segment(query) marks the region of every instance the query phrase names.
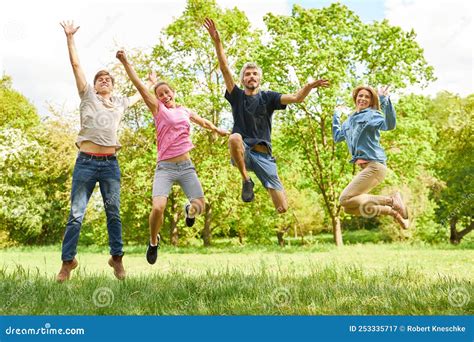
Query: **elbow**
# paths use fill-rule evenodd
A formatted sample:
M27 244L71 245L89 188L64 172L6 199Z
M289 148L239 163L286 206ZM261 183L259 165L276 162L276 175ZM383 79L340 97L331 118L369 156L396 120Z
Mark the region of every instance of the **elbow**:
M393 121L388 122L387 127L388 129L386 130L394 130L396 127L396 120L391 120Z
M294 96L295 102L296 103L302 103L305 99L306 96L300 95L296 95Z
M290 103L298 103L298 104L303 102L304 101L304 97L296 95L293 95L290 99Z

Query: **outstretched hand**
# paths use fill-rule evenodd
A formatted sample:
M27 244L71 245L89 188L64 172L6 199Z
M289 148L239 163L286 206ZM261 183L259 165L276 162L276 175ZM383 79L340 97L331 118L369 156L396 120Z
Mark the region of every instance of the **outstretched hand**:
M206 18L203 25L206 28L214 42L216 42L220 40L219 34L217 30L216 26L213 20L209 18Z
M120 62L124 63L127 62L127 58L124 50L118 50L116 54L116 58L120 60Z
M152 84L154 85L158 83L158 77L155 71L151 71L148 75L148 81Z
M378 95L381 96L389 96L389 90L390 86L388 84L386 87L382 86L378 88Z
M326 87L330 86L330 84L329 80L324 79L320 79L318 80L317 80L310 82L310 84L312 88L322 87Z
M74 22L72 21L62 21L64 22L60 22L60 24L63 28L66 35L74 35L80 27L81 26L74 27Z

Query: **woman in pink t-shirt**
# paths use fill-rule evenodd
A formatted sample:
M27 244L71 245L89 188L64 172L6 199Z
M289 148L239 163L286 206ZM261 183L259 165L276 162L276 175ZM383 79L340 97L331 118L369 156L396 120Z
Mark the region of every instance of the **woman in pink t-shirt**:
M201 214L205 205L204 194L193 164L190 158L189 152L194 146L190 139L190 121L226 137L230 133L218 128L209 121L186 108L175 103L175 92L167 82L160 82L155 85L155 98L141 81L127 59L124 51L120 50L116 56L124 66L129 77L142 96L146 104L151 111L155 122L158 154L158 160L153 185L153 207L149 218L150 236L146 256L149 263L154 264L157 258L160 239L159 231L162 225L169 192L173 183L178 182L190 201L185 205L186 223L189 227L194 224L195 216Z

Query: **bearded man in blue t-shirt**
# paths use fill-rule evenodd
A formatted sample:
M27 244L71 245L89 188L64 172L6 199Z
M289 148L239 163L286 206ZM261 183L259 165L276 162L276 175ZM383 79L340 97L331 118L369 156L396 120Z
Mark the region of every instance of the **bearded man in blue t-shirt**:
M287 211L288 205L283 186L278 176L276 163L272 155L271 137L272 119L273 111L285 109L287 104L302 102L314 87L327 87L330 83L326 80L318 80L310 82L294 94L282 94L277 92L260 90L260 83L262 76L262 70L254 63L245 63L240 72L240 80L244 89L239 88L234 82L216 26L212 19L207 18L204 24L214 43L220 68L223 75L226 87L225 97L231 105L234 122L232 133L229 138L229 146L232 162L240 171L242 178L242 201L251 202L254 198L253 188L254 184L247 171L253 171L262 184L268 191L278 212L283 213Z

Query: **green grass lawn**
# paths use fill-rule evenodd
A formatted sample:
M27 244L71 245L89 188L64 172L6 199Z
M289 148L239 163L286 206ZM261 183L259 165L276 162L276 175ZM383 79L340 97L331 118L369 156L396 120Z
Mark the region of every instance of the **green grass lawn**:
M60 246L11 248L0 251L0 314L46 314L165 315L322 315L332 314L341 315L465 315L474 313L473 249L447 246L416 246L405 244L355 244L337 248L330 244L321 243L309 246L269 247L228 246L207 248L192 247L180 248L162 246L157 264L151 266L146 263L143 246L127 247L124 262L129 277L124 281L116 281L108 264L107 247L79 247L79 268L74 271L72 279L63 285L55 283L54 278L60 267Z

